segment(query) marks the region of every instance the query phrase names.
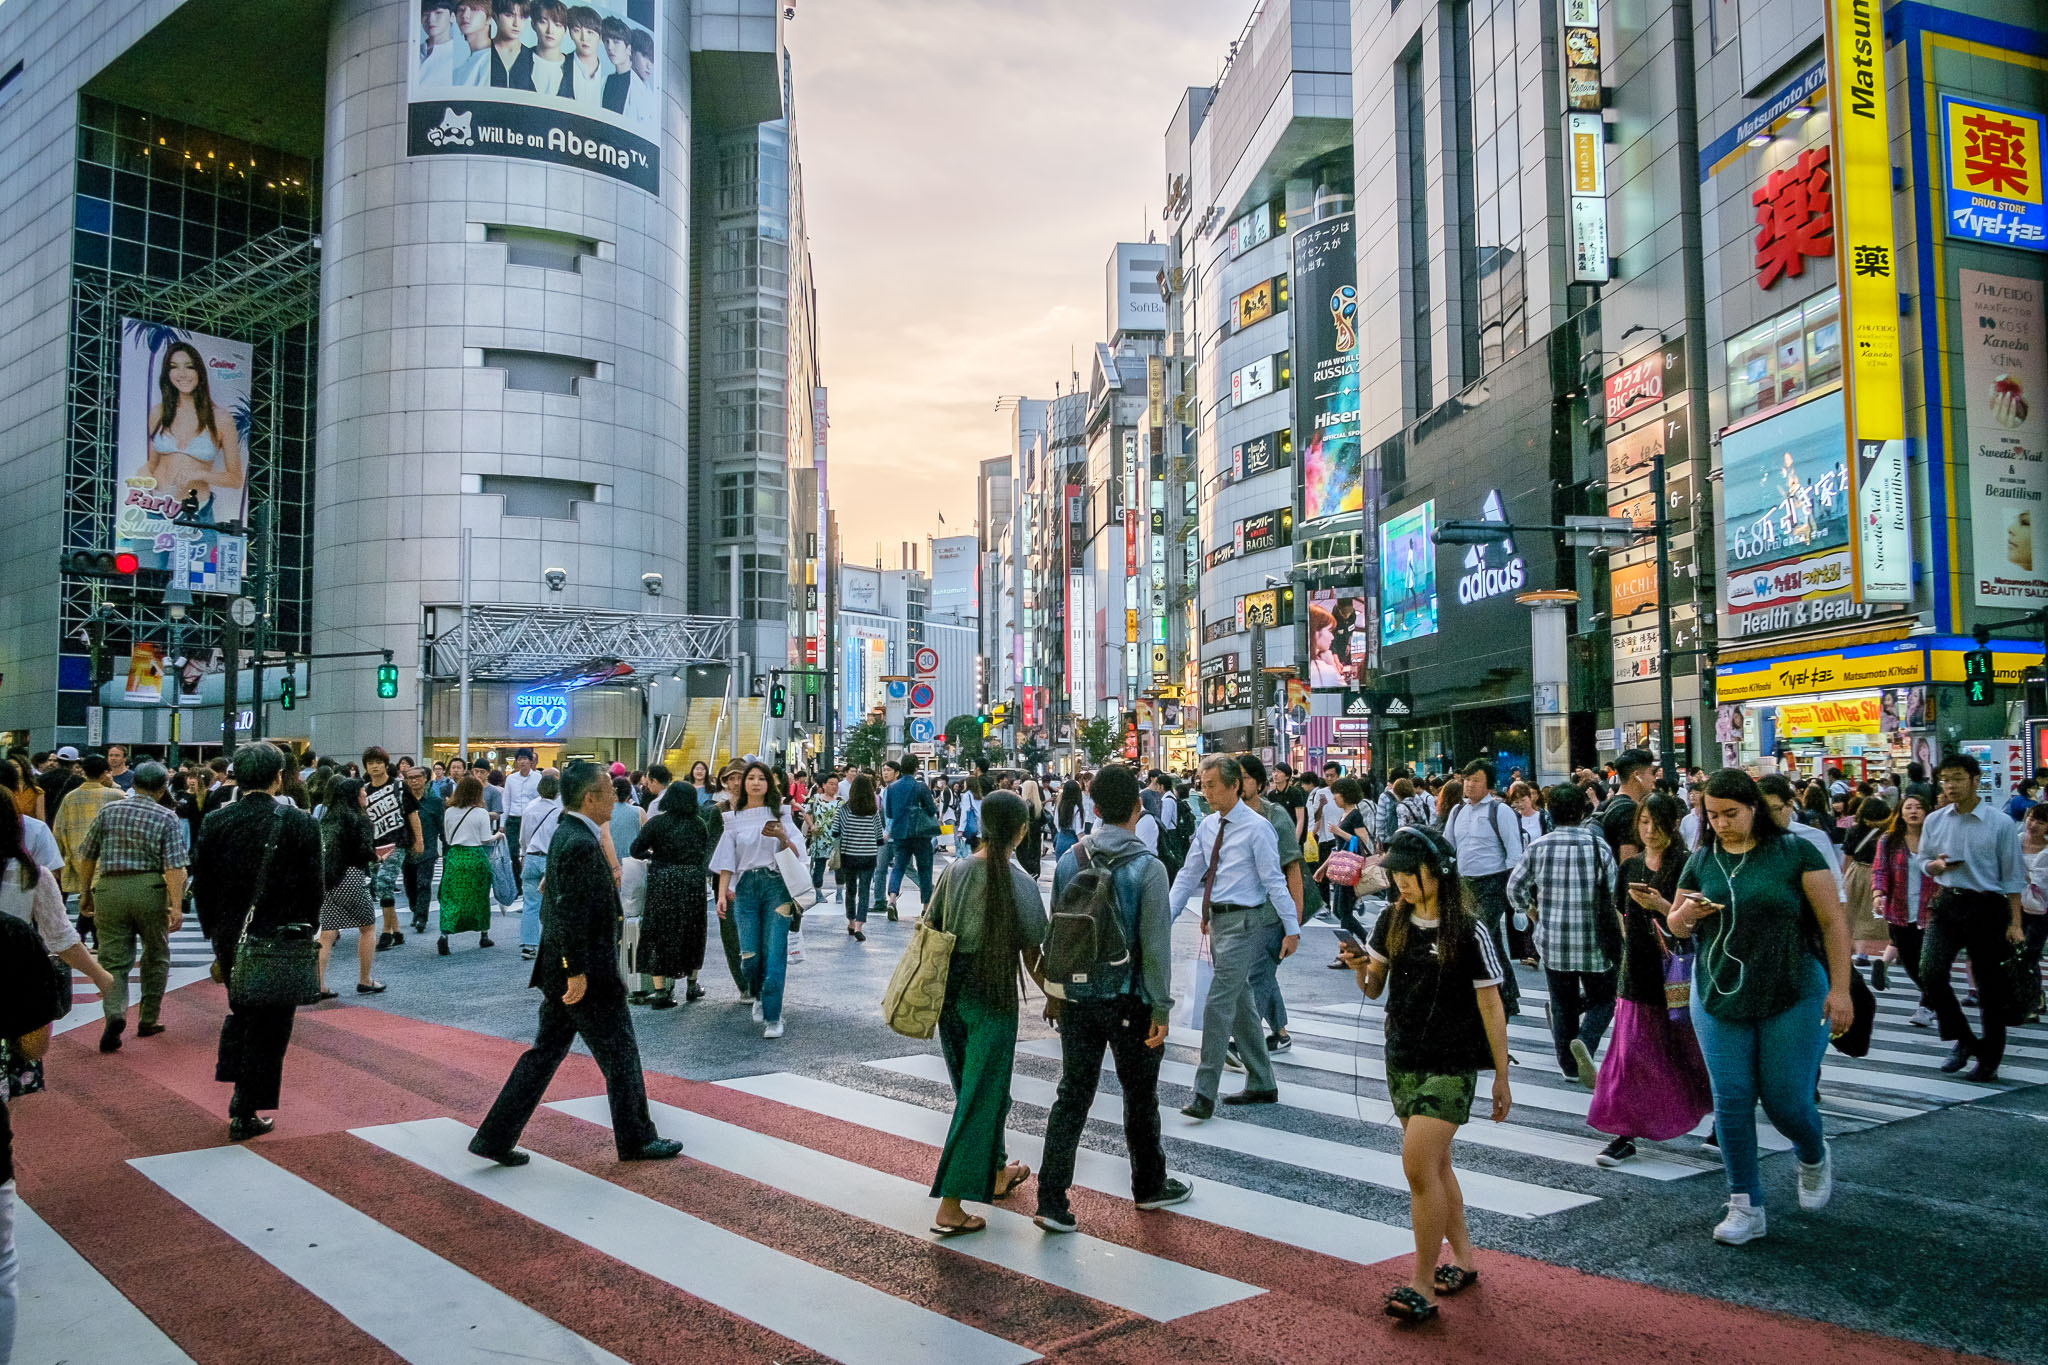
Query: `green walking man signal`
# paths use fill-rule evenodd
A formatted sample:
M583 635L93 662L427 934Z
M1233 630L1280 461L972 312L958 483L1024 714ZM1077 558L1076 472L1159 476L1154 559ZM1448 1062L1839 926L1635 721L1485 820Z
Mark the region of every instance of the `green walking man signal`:
M395 664L387 661L379 666L377 672L377 696L381 699L395 699L398 694L398 671Z
M1978 649L1964 652L1964 678L1968 706L1988 706L1995 704L1993 656L1990 650Z
M787 707L787 697L785 685L781 683L774 683L770 691L770 715L774 718L781 718L785 715Z
M295 709L297 695L295 679L291 673L287 672L280 681L279 701L283 710L288 711Z

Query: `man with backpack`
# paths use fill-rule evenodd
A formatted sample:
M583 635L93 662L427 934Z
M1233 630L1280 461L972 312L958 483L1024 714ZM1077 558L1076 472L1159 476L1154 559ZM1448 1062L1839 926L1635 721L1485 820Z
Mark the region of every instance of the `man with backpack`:
M1097 1091L1105 1045L1109 1049L1123 1097L1125 1137L1131 1163L1133 1196L1140 1210L1158 1209L1187 1200L1192 1186L1167 1175L1156 1092L1170 1015L1171 928L1168 878L1159 859L1147 851L1135 832L1143 809L1136 773L1114 763L1097 772L1092 788L1100 823L1096 831L1062 855L1054 875L1052 925L1041 963L1048 994L1047 1015L1061 1034L1063 1068L1057 1098L1049 1117L1038 1181L1037 1225L1049 1233L1071 1233L1077 1226L1068 1199L1080 1139Z
M1169 881L1177 874L1186 857L1198 819L1189 801L1177 798L1165 773L1154 771L1148 785L1157 795L1160 808L1157 815L1161 830L1158 854L1165 867Z
M1522 859L1526 840L1518 815L1494 793L1495 769L1491 763L1479 758L1462 769L1462 800L1450 808L1444 820L1442 834L1454 847L1463 884L1469 889L1482 927L1492 936L1502 962L1510 962L1505 933L1509 907L1506 890L1510 874ZM1519 1014L1519 986L1511 969L1500 987L1506 1015Z

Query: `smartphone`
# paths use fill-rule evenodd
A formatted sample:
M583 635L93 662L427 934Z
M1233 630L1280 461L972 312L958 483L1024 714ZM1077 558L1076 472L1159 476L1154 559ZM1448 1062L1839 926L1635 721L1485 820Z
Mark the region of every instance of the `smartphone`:
M1340 942L1349 946L1361 956L1366 955L1366 949L1353 933L1348 930L1340 928L1335 931L1335 936Z

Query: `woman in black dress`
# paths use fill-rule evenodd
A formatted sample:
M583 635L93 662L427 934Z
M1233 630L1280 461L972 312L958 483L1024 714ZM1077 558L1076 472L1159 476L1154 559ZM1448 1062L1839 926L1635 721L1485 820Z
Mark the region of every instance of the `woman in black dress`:
M698 790L687 783L676 783L662 793L655 816L644 824L630 847L630 856L648 861L645 907L636 956L638 971L654 979L655 988L649 1002L654 1009L674 1008L673 978L687 977L686 1002L701 998L705 993L697 979L706 951L705 886L709 842L698 808Z
M319 912L319 1001L336 998L337 993L326 989L324 971L341 932L354 929L358 937L359 980L356 989L359 994L381 993L386 987L373 978L375 912L369 892L368 872L376 860L371 825L364 811L364 793L362 780L344 778L330 784L320 824L323 852L325 897Z

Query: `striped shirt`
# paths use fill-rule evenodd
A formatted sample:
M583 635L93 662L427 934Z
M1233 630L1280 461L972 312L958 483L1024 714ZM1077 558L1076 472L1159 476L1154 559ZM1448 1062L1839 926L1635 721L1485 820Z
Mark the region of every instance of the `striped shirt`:
M843 858L871 858L877 856L884 830L883 818L879 813L862 816L842 807L836 818L832 832L838 839L838 850Z
M175 812L158 804L153 798L139 793L106 804L99 812L79 849L80 858L97 863L99 875L164 871L184 868L189 861L187 827Z

